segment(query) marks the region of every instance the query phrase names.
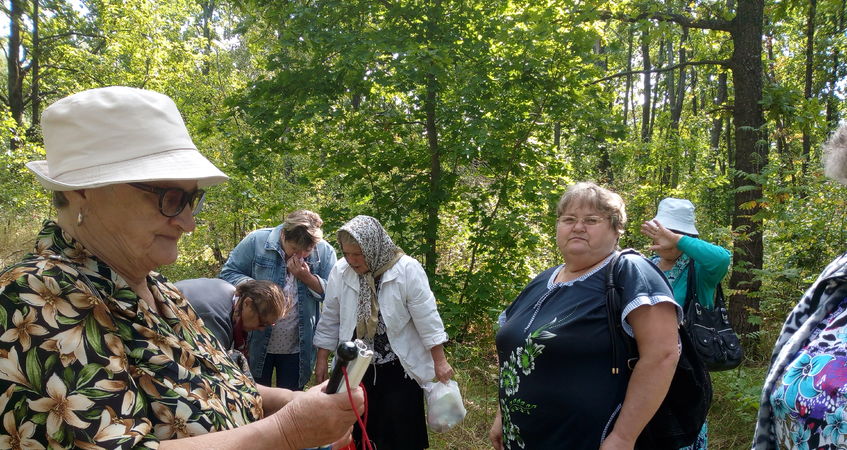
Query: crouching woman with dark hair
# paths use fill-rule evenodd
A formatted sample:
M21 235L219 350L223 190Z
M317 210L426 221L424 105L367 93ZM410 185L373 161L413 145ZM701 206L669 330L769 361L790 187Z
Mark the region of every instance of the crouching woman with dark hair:
M290 309L291 303L279 286L272 282L264 280L249 280L235 287L222 279L198 278L179 281L175 283L203 321L205 326L215 335L229 353L231 358L239 364L248 376L252 376L246 359L248 355L247 332L263 329L274 324Z

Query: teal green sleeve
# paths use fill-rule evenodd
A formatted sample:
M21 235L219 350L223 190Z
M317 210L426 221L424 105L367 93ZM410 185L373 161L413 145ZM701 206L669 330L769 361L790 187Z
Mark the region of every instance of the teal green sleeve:
M730 264L730 253L725 249L717 245L689 236L682 236L676 247L693 260L697 278L697 292L700 303L710 308L714 307L714 300L716 288L727 272ZM687 281L687 270L684 275Z

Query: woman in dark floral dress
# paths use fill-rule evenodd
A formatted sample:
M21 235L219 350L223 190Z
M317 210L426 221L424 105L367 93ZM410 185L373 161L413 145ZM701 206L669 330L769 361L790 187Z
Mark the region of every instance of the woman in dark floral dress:
M665 279L655 266L640 255L624 255L617 261L615 277L621 289L622 314L610 320L621 321L624 331L635 338L640 357L629 378L612 373L613 353L606 304L606 268L625 226L626 214L621 196L591 183L578 183L568 188L557 206L556 240L565 264L548 269L536 277L501 315L501 327L495 336L500 368L499 410L489 434L496 449L632 449L637 438L666 395L679 357L677 329L682 313Z
M194 216L202 206L205 187L223 182L228 178L197 151L171 98L154 92L124 87L111 87L86 91L60 100L45 110L42 121L47 160L27 164L44 186L53 191L58 219L45 221L32 252L0 274L0 448L246 448L299 448L327 443L343 437L356 418L346 397L325 395L318 389L295 396L289 391L256 386L230 359L222 345L208 331L180 292L154 269L176 261L179 236L196 228Z

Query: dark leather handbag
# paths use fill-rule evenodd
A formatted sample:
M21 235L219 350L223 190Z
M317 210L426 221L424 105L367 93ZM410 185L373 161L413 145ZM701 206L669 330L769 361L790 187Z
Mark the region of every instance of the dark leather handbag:
M688 284L685 309L685 318L684 327L694 343L696 351L709 371L721 371L733 369L739 366L743 359L743 351L740 340L730 325L721 284L717 285L714 309L708 309L699 303L696 290L696 275L692 259L688 265Z
M675 450L692 445L695 441L706 420L712 399L712 387L709 375L698 355L687 333L681 327L678 332L681 349L679 360L667 394L655 414L642 431L635 444L635 450ZM608 264L606 287L606 296L607 316L612 339L613 374L629 377L638 360L637 342L624 332L620 320L622 308L618 282L614 279L615 269L618 260L622 254L640 254L634 250L628 249L614 255ZM623 346L626 352L625 358L619 359L617 352L618 346ZM616 366L618 361L626 361L626 366L621 370Z

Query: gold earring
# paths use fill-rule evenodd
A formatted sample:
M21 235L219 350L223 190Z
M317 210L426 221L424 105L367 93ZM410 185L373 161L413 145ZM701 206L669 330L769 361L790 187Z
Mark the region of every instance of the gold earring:
M82 224L84 220L84 216L81 210L80 211L78 214L77 220L76 222L77 226L83 225Z

